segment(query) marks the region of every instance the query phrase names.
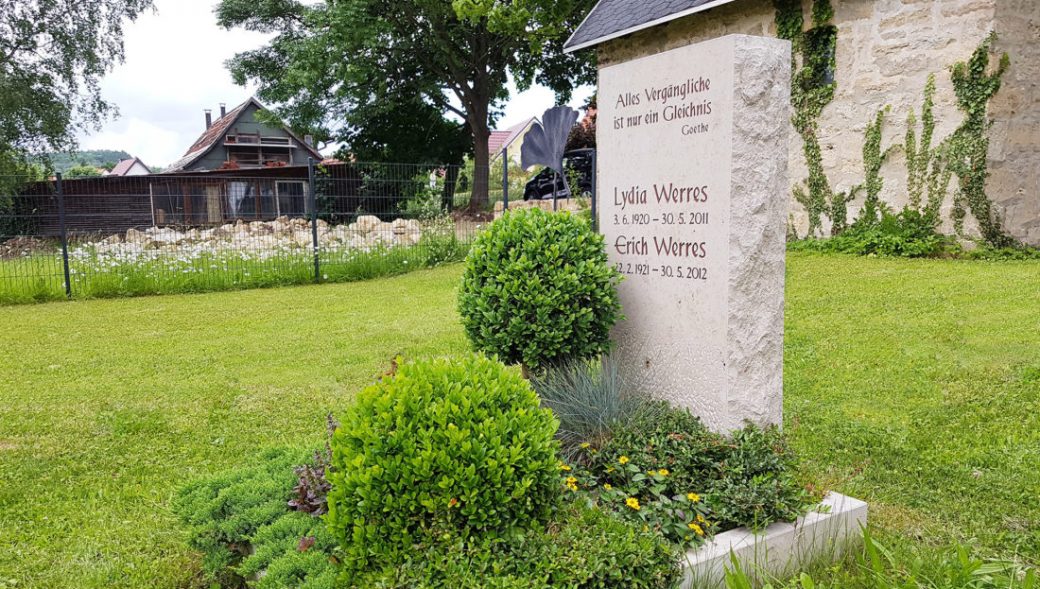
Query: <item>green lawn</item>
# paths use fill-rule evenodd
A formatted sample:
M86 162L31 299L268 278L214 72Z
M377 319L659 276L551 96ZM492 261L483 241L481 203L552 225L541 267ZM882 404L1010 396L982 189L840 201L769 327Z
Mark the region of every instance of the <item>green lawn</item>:
M197 565L167 507L174 489L185 480L248 460L259 447L312 444L321 438L325 411L342 409L355 391L387 369L391 357L459 353L467 347L454 310L454 289L460 270L455 266L369 282L197 295L68 302L0 309L0 587L192 587ZM912 553L959 539L987 556L1039 555L1040 546L1040 264L888 260L791 253L789 257L786 372L786 428L804 457L807 477L869 501L882 541Z
M826 485L871 502L872 520L886 532L883 541L894 545L921 542L927 547L953 539L970 546L985 556L1020 556L1040 564L1040 263L875 259L789 253L785 350L785 423L812 476Z

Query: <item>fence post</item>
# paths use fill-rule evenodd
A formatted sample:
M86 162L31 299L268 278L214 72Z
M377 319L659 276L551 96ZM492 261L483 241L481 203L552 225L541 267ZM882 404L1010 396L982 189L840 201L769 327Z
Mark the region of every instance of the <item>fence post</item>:
M63 273L66 297L72 299L72 293L70 275L70 265L69 261L67 231L65 215L65 207L63 191L62 177L62 173L56 173L56 188L58 204L58 210L63 263Z
M562 181L566 187L566 181L562 175L558 172L554 170L553 183L552 190L553 210L554 212L558 211L558 199L557 180L562 180Z
M508 150L504 148L502 152L503 172L502 177L503 199L503 211L508 210L509 205L508 194L509 187L508 168Z
M591 153L591 162L590 166L591 170L590 187L590 210L592 222L592 227L594 231L598 231L598 221L596 204L597 196L597 180L596 153L594 149Z
M308 160L308 198L310 211L312 235L314 270L314 279L317 284L321 279L320 267L319 240L318 235L317 220L318 216L316 202L314 159L311 156Z

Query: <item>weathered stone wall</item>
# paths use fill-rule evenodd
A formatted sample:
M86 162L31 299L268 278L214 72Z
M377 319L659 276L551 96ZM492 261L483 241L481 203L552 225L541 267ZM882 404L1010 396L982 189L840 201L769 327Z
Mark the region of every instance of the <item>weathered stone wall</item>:
M1005 78L1005 85L994 101L989 193L1011 234L1030 243L1040 245L1040 94L1037 90L1040 73L1040 3L1036 0L833 0L838 36L835 99L821 115L819 136L826 173L834 192L844 191L864 182L862 148L867 125L881 108L889 107L883 134L882 148L902 143L910 110L919 112L928 75L937 75L935 145L953 131L963 118L957 108L948 68L954 63L967 60L991 29L1003 34L998 49L1011 53L1012 66ZM776 36L773 0L742 0L600 45L599 64L604 66L730 33ZM883 200L896 209L906 204L906 168L902 150L893 150L883 168ZM790 178L795 184L808 176L800 136L791 131ZM792 200L790 209L799 235L806 235L808 221L804 209ZM943 207L944 231L953 232L950 211L955 183L951 183L949 195ZM864 198L862 194L849 205L849 219L854 218ZM974 230L970 217L964 227ZM810 22L806 0L806 24Z
M988 185L990 193L1001 203L1007 229L1016 237L1032 244L1040 245L1040 0L996 0L996 30L1000 36L995 49L1011 56L1012 64L1004 79L1004 85L994 99L991 112L996 122L991 133L990 169L992 174Z

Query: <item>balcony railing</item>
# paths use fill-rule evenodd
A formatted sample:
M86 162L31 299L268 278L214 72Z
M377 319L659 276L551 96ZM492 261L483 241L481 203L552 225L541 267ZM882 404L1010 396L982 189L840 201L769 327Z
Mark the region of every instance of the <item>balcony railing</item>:
M244 146L283 147L290 148L294 146L290 138L284 137L259 137L255 135L226 135L224 143L225 146Z

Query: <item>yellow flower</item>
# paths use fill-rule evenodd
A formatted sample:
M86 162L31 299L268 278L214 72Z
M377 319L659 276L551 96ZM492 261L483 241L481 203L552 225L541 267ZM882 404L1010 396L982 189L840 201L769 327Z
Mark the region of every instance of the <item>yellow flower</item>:
M624 465L628 463L630 459L626 456L621 456L618 460L619 464Z
M580 444L580 447L583 449L588 449L591 445L591 444L587 442L584 442Z
M566 478L566 486L572 491L578 491L577 479L572 476Z
M608 483L606 483L602 486L607 490L612 490L612 485Z
M699 536L704 536L704 530L696 523L691 522L687 526L692 530Z
M626 505L632 509L637 511L641 509L638 499L634 497L629 497L626 501Z
M670 475L670 471L666 469L662 468L658 472L659 475L663 477Z
M696 518L697 521L703 524L706 524L706 521L703 515L698 514Z
M572 467L566 464L561 463L560 465L560 469L564 471L571 471L572 469Z
M700 496L697 494L692 492L687 494L687 498L690 502L694 502L695 503L700 501Z

